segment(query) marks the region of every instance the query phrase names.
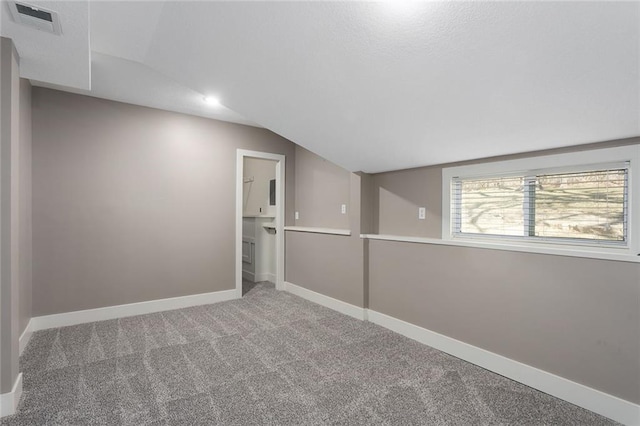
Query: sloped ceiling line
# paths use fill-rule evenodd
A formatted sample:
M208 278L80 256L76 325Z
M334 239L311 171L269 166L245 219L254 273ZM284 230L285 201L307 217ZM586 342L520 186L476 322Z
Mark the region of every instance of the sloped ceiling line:
M91 48L86 37L81 47L63 43L49 45L50 51L68 54L49 57L36 49L37 38L30 34L16 33L16 43L23 51L34 50L24 69L56 87L110 99L247 124L257 123L352 171L380 172L629 137L640 136L640 2L193 2L163 1L141 2L91 1ZM64 3L72 16L89 23L87 1ZM70 70L76 62L87 61L92 50L92 91L86 89L86 69ZM219 96L224 107L214 109L203 105L202 94ZM52 67L68 71L75 80L62 82Z

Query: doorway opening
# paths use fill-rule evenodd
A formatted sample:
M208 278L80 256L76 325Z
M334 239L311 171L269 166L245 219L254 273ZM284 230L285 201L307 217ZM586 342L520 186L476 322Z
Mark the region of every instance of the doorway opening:
M273 282L278 290L284 289L284 227L285 177L285 155L237 149L236 178L236 257L235 261L236 279L236 298L243 297L243 281L246 289L252 287L252 283L267 281Z

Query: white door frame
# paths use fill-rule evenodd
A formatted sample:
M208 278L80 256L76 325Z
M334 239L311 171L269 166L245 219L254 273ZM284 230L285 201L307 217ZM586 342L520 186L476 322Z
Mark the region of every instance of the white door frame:
M237 151L236 176L236 226L235 249L235 262L236 298L242 298L242 235L243 213L243 179L244 159L245 157L271 160L276 161L276 263L276 281L275 285L277 290L284 290L284 217L285 195L285 155L239 149Z

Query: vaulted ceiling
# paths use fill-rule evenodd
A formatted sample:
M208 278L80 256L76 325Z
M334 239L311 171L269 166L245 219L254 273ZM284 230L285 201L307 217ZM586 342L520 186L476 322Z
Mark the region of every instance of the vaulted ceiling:
M23 75L39 84L100 97L242 123L263 126L348 169L377 172L635 136L640 136L640 2L429 2L391 1L372 3L348 2L82 2L26 2L58 11L64 34L57 37L14 24L3 6L2 34L14 38L21 59ZM204 95L218 97L224 106L212 107L201 102Z

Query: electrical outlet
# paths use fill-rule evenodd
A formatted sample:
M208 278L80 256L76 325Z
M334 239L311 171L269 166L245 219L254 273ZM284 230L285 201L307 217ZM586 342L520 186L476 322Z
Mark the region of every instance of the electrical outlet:
M341 207L341 212L342 214L346 214L346 206L347 208L346 204L342 204Z
M426 208L424 207L419 207L418 212L418 219L423 220L426 218Z
M295 220L299 220L299 213L297 210L295 213Z

